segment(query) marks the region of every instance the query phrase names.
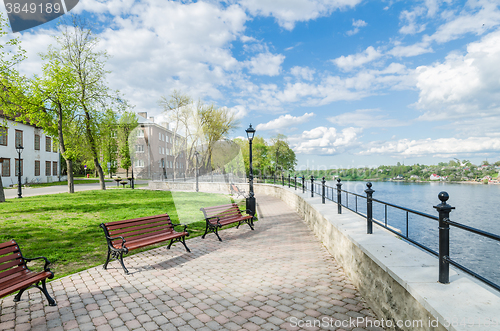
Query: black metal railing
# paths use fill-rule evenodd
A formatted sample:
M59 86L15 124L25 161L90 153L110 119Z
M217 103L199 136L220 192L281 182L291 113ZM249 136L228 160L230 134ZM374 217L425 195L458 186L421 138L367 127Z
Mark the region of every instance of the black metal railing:
M310 178L300 177L294 176L295 190L297 185L302 186L302 193L310 192L312 197L320 195L323 205L327 199L337 204L338 208L338 214L342 214L343 207L365 218L367 223L367 234L373 233L373 223L387 230L408 242L439 258L439 271L438 282L443 283L449 283L449 268L450 264L500 291L500 285L468 268L450 257L450 226L493 240L500 244L500 236L495 234L455 222L450 220L450 212L455 208L446 203L449 198L448 192L440 192L438 196L440 203L434 207L438 213L438 216L432 215L383 201L373 198L372 184L367 182L366 196L348 191L342 189L342 183L340 178L337 179L336 187L326 185L325 176L319 181L312 176ZM436 250L410 236L410 221L416 217L420 217L438 222L438 246ZM388 208L393 208L402 212L404 216L403 222L404 232L388 224ZM383 207L383 220L373 218L374 203ZM285 186L284 180L281 186ZM289 177L289 188L290 186L290 175ZM358 200L364 202L359 204Z

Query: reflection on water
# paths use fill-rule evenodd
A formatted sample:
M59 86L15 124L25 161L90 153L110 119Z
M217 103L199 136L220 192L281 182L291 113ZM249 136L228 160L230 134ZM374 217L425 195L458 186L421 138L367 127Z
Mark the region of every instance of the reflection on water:
M380 182L373 182L373 198L379 200L436 216L439 215L433 206L440 203L438 196L439 192L446 191L450 197L447 203L456 208L450 212L450 220L495 234L500 235L500 185L464 184L454 184L438 182L426 183ZM450 257L454 260L475 272L500 285L500 242L471 233L455 227L450 228ZM438 252L438 222L424 217L408 214L408 230L406 219L406 212L395 208L387 207L387 224L398 229L404 235L407 231L410 238ZM342 189L365 196L366 182L342 182ZM373 218L381 222L385 222L386 215L385 206L374 202L373 207ZM366 199L357 198L358 212L366 214ZM351 196L348 202L350 208L354 208L357 200ZM336 182L327 182L327 185L335 187ZM346 204L346 196L342 194L342 203ZM336 201L336 191L334 195Z

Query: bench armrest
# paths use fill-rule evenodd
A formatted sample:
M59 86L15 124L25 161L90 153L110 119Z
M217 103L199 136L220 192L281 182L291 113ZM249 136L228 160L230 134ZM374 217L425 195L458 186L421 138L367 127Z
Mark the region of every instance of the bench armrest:
M251 213L251 210L247 209L245 210L241 210L239 211L244 212L247 213L250 217ZM255 220L255 216L253 215L252 216Z
M51 262L45 257L41 256L39 257L31 258L27 258L23 257L23 259L27 262L29 262L35 260L41 259L45 260L44 271L46 271L51 272L48 266Z
M125 246L126 241L123 236L112 237L106 236L106 238L110 244L111 246L111 241L118 239L121 239L122 241L122 245L121 249L125 249L124 244Z
M185 224L176 224L172 223L172 225L175 229L176 226L184 226L183 232L186 232L187 234L188 237L190 235L187 229L187 226L189 225Z
M215 219L213 220L218 219L216 220L218 227L222 227L222 225L220 223L220 218L217 216L214 216L206 218L206 221L209 222L210 222L210 219Z

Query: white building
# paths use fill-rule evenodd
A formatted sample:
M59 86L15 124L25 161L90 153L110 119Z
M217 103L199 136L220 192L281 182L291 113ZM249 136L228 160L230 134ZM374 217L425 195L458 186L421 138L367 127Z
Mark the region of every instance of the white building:
M45 134L42 129L34 126L15 122L5 118L0 110L0 173L4 187L8 187L18 183L18 169L19 165L18 154L16 150L16 146L20 145L24 148L21 155L20 166L22 184L51 182L59 180L60 176L60 162L57 141L52 137Z

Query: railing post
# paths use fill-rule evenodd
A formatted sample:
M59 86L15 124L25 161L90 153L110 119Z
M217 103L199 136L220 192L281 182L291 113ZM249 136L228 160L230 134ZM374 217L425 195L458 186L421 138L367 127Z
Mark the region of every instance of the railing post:
M373 229L373 225L372 218L373 220L372 207L372 196L375 191L371 189L373 183L369 182L365 185L368 187L365 191L367 195L367 234L372 234Z
M302 188L304 194L305 192L305 177L303 174L302 179Z
M450 228L448 223L450 211L456 209L445 202L450 198L447 192L442 191L437 195L441 203L434 207L438 211L439 215L439 282L445 284L449 284L449 232Z
M322 204L325 204L325 181L326 183L325 178L323 175L322 180Z
M290 172L288 175L288 186L290 189L291 185L291 181Z
M337 180L337 185L336 183L337 189L337 198L338 210L338 214L342 214L341 196L341 189L342 183L341 185L341 180L339 177Z
M294 185L296 191L297 189L297 176L295 173L294 178Z
M311 197L314 197L314 177L315 176L311 175Z

